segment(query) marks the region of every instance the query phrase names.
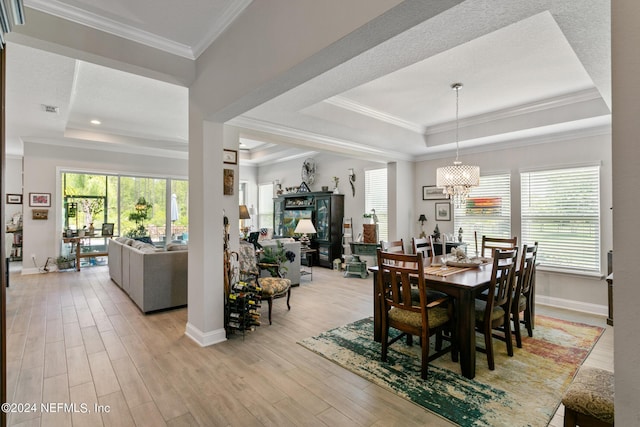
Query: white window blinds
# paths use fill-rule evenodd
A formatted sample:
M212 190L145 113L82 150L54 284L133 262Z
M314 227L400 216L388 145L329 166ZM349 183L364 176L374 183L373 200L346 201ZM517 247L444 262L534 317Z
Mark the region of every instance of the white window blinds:
M510 174L480 176L480 185L472 189L464 207L460 208L454 208L454 230L457 237L460 228L462 228L463 242L467 244L468 254L472 255L476 252L475 244L474 231L477 235L479 251L483 235L499 238L511 238L511 205Z
M259 212L258 219L258 228L273 228L273 183L268 184L260 184L258 187L258 208Z
M541 266L595 272L600 272L600 211L599 166L529 172L521 174L522 226L522 242L539 242L538 260Z
M366 170L365 173L365 213L369 214L374 208L378 219L378 240L388 240L388 216L387 193L387 168L382 169Z

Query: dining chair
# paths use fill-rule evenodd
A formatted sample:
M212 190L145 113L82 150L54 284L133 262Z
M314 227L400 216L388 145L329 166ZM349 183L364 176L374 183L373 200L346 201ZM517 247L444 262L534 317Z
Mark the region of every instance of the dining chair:
M382 251L386 252L403 254L405 253L403 239L399 239L401 240L393 241L380 241L380 247Z
M380 306L382 311L381 322L381 339L382 345L381 360L386 363L389 346L406 336L408 345L412 344L411 336L415 335L420 337L421 351L421 378L426 380L429 362L451 351L453 361L457 360L453 306L448 297L438 300L428 301L423 272L423 259L421 255L417 254L410 255L385 252L378 249L377 253L379 273L377 277L377 296L380 300ZM429 355L429 340L432 335L436 335L435 352ZM390 327L402 332L391 339L389 333ZM417 285L418 295L417 299L413 297L412 285ZM443 349L442 345L443 339L449 340L450 344ZM445 329L450 335L444 336Z
M484 257L488 255L485 254L488 249L490 257L494 249L513 249L517 248L517 236L510 238L494 238L483 235L480 256Z
M534 292L533 283L535 279L535 269L537 258L538 242L535 242L533 246L523 245L520 259L520 266L516 275L516 282L511 309L511 314L516 342L518 348L522 348L522 341L520 327L521 322L525 325L529 337L533 337L533 306L535 297ZM520 312L524 312L522 321L519 316Z
M489 288L485 299L476 298L475 305L476 331L482 333L485 339L485 348L477 347L478 351L486 353L489 369L494 371L495 365L493 346L493 329L503 328L508 355L513 357L513 345L510 324L511 305L513 294L515 273L517 266L517 259L518 247L511 250L504 250L494 249L492 256L493 260L492 273ZM501 338L497 334L495 338Z
M269 324L272 324L272 304L274 299L287 296L286 302L288 310L290 310L291 280L285 278L284 275L277 264L273 264L257 263L256 252L253 244L241 240L238 252L239 260L240 279L246 281L255 281L261 289L261 298L268 301L268 312ZM276 272L276 277L261 277L261 269Z
M434 255L433 244L432 236L429 236L425 238L412 238L412 245L414 254L421 254L425 260L429 259L432 264L434 259Z

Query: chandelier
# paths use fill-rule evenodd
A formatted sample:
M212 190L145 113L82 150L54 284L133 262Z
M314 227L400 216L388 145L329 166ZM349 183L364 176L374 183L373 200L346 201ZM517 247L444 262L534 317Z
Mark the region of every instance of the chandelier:
M443 189L443 193L449 198L453 200L456 207L463 207L470 192L472 187L478 186L480 173L478 166L465 165L458 160L459 150L459 91L463 83L453 83L451 86L456 93L456 132L455 136L456 146L456 158L452 166L441 167L437 169L436 186Z

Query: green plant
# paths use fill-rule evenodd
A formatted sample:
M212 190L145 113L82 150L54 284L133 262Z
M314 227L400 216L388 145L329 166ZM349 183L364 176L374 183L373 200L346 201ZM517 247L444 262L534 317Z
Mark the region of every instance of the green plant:
M277 265L277 267L263 267L270 272L272 277L278 277L278 270L284 277L288 270L285 264L287 261L292 262L295 260L295 254L291 251L285 250L283 243L277 240L275 247L269 246L264 247L264 251L260 263L263 264L270 264Z
M134 207L134 211L130 213L128 218L136 223L136 227L127 231L126 236L131 238L146 236L147 232L145 225L144 227L144 222L147 218L148 220L149 212L152 208L152 204L148 203L144 197L140 197Z

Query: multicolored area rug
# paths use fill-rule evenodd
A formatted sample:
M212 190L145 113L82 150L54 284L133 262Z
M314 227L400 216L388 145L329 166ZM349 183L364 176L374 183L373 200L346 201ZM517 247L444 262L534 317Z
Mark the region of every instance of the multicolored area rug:
M507 356L505 343L494 339L496 370L489 371L484 353L476 353L476 378L468 379L461 375L459 365L452 362L448 353L430 363L427 381L420 378L420 350L418 345L407 347L402 339L389 348L388 363L380 362L381 345L373 340L373 319L367 318L323 333L318 336L304 339L300 344L345 368L461 426L547 426L557 410L563 394L580 366L604 331L599 327L536 315L534 338L529 338L523 328L523 348L517 348L514 341L514 357Z

